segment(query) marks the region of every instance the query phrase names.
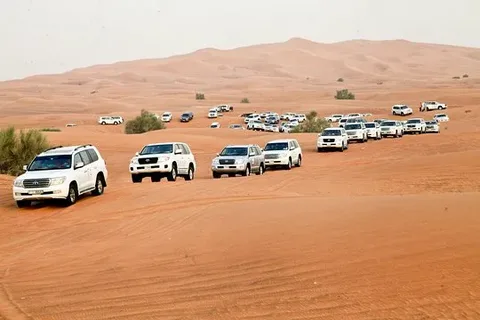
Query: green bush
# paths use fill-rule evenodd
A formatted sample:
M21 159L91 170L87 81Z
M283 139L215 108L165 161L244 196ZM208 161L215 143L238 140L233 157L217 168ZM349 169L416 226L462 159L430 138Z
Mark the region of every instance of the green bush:
M355 95L352 93L347 89L343 89L341 90L337 90L336 92L335 99L344 100L355 100Z
M196 93L196 100L205 100L205 94L203 93Z
M57 128L43 128L41 129L40 130L40 131L45 132L61 132L61 129Z
M17 176L23 172L23 166L31 162L36 155L48 149L49 145L45 136L40 131L36 130L21 131L17 134L14 127L8 127L10 128L0 130L0 173Z
M337 82L344 82L344 79L343 78L339 78L338 77Z
M470 77L469 76L468 74L465 74L461 77L466 78Z
M289 132L294 133L319 133L323 132L323 130L330 127L331 126L329 122L323 118L319 118L317 117L318 115L316 111L310 111L306 116L306 120L302 123L295 127Z
M455 76L451 78L457 80L461 78L459 76Z
M241 101L241 103L250 103L249 99L247 98L243 98Z
M135 118L135 119L127 121L125 128L125 134L139 134L151 131L165 129L164 123L157 119L156 115L145 110L142 110L140 115Z

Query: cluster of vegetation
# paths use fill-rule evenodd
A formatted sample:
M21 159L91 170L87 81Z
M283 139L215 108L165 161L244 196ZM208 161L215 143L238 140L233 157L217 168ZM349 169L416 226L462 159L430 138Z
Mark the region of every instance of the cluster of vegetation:
M341 90L337 90L336 92L335 99L342 100L355 100L355 95L347 89L343 89Z
M165 129L165 125L162 121L158 119L156 115L145 110L142 110L140 115L133 119L126 122L125 129L125 134L139 134L157 130Z
M466 78L470 77L469 76L468 74L465 74L461 77Z
M196 100L205 100L205 94L203 93L196 93L196 97L195 95Z
M339 78L338 77L337 82L344 82L344 79L343 78Z
M455 76L451 78L457 80L461 78L459 76Z
M455 76L451 78L457 80L458 80L462 78L469 78L469 75L467 74L463 74L462 77L458 76Z
M45 132L61 132L61 129L57 128L43 128L41 129L40 130L40 131Z
M318 115L316 111L310 111L306 116L306 120L302 123L295 127L289 132L294 133L320 133L331 126L329 122L323 118L318 118Z
M249 99L247 98L243 98L241 101L241 103L250 103Z
M32 130L16 132L15 127L11 127L0 130L0 173L17 176L23 172L23 166L31 162L35 156L49 148L49 144L44 134L38 130L32 129Z

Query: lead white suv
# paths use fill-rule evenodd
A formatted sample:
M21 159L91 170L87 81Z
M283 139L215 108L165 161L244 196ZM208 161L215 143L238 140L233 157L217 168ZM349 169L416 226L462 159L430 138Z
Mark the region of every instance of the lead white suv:
M426 101L421 103L421 107L420 110L423 111L442 110L447 109L447 105L445 103L441 103L436 101Z
M346 132L344 128L340 127L334 128L326 128L322 133L318 134L317 141L317 151L320 152L327 149L338 149L343 152L344 150L348 149L348 137Z
M395 105L393 106L392 107L392 115L399 115L404 116L413 114L413 110L409 107L406 105Z
M422 134L426 132L426 124L424 119L422 118L414 118L407 120L404 126L404 133L411 133Z
M282 166L289 170L291 169L293 165L300 167L302 162L302 158L303 156L301 147L296 139L282 139L280 140L274 140L267 143L264 148L263 151L265 158L265 167L268 168L279 166Z
M80 195L91 192L95 195L102 195L107 184L108 173L105 161L96 147L89 144L88 145L62 147L64 146L59 146L51 148L41 153L34 158L30 164L24 166L25 173L15 179L13 185L13 197L19 208L29 206L32 201L53 200L63 200L67 206L75 203Z
M124 121L123 117L119 116L102 116L98 118L98 123L102 125L115 125L122 124Z
M167 177L167 181L176 181L177 176L183 176L185 180L189 181L194 179L194 175L196 171L196 163L195 158L190 148L186 143L178 142L168 142L166 143L157 143L145 145L141 151L136 153L130 162L129 169L133 183L141 183L144 177L150 177L152 182L160 182L163 177Z

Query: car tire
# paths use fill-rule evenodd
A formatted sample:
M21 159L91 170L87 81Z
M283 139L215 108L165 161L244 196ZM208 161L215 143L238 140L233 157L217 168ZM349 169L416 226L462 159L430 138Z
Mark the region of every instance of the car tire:
M248 164L246 168L242 174L244 176L250 176L251 172L251 169L249 165Z
M185 177L186 182L187 181L190 181L194 179L194 175L195 175L194 169L192 164L190 164L189 167L187 174Z
M221 178L221 174L216 172L212 172L212 176L214 179L218 179Z
M16 204L18 208L23 208L31 206L31 203L33 203L29 200L18 200L20 201L16 201Z
M172 182L176 181L178 173L177 168L176 162L172 164L172 169L168 175L167 178L167 180Z
M161 175L158 173L153 173L150 178L152 183L156 183L161 181Z
M139 174L132 174L131 177L132 182L135 183L141 183L143 179L143 177Z
M64 201L64 202L66 206L70 206L76 203L77 202L78 194L78 190L76 184L72 183L71 183L69 187L69 189L67 197Z
M264 173L264 166L262 163L259 167L258 172L255 174L259 175L263 175Z
M298 159L296 165L296 167L301 167L302 163L302 156L300 155L299 154Z
M95 190L91 193L95 196L98 196L103 194L104 193L104 189L105 185L104 181L101 175L99 174L98 173L95 184Z
M101 122L101 125L106 125L106 122Z
M292 160L290 157L288 163L286 166L286 170L291 170L292 166Z

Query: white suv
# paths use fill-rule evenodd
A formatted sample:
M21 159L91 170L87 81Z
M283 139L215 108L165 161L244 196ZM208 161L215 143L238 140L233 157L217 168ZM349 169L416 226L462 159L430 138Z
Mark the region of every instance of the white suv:
M367 137L370 138L377 140L383 139L380 131L380 124L376 122L366 122L365 125L367 132Z
M385 136L390 136L398 138L403 136L403 132L404 132L403 126L401 122L396 120L386 120L380 124L380 129L382 136L387 137Z
M326 128L322 133L318 134L317 141L317 151L320 152L327 149L338 149L343 152L344 150L348 149L348 137L345 129L341 127L335 128Z
M447 105L445 103L441 103L436 101L426 101L421 103L420 111L424 111L441 110L447 109Z
M283 166L290 170L293 165L300 167L302 162L302 150L297 140L295 139L282 139L280 140L275 140L268 142L265 146L263 150L265 157L265 166L266 168L278 166Z
M392 107L392 115L399 115L404 116L413 114L413 110L409 107L406 105L395 105L393 106Z
M264 123L258 120L253 120L249 122L248 122L247 126L247 130L260 131L264 131L266 130L265 125Z
M41 153L34 158L30 164L24 166L25 173L16 178L13 185L13 197L19 208L29 206L32 201L53 200L64 200L66 205L71 205L75 203L80 195L91 192L95 195L102 195L107 184L108 172L106 167L106 163L100 154L97 148L89 144L86 145L65 147L61 146L51 148Z
M346 123L344 127L344 128L347 133L349 143L351 141L357 141L363 143L368 141L368 133L364 123L363 122L360 122L356 123Z
M411 133L422 134L426 132L426 124L424 119L422 118L413 118L408 120L404 126L404 133Z
M172 116L173 117L171 112L164 112L161 117L161 121L164 122L170 122L172 120Z
M124 121L123 117L119 116L102 116L98 118L98 123L102 125L115 125L122 124Z
M178 142L169 142L165 143L156 143L147 145L131 159L129 167L131 178L133 183L141 183L144 177L150 177L152 182L160 182L163 177L167 177L167 181L176 181L177 176L183 176L185 180L189 181L194 179L194 174L196 170L196 163L195 158L190 148L186 143Z

